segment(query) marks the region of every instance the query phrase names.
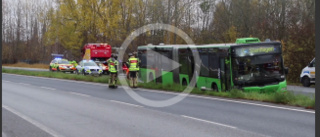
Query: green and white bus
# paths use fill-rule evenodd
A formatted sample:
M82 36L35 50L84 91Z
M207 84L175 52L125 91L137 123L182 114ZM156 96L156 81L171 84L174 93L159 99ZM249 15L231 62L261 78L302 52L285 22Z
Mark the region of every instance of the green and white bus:
M236 43L214 44L192 46L182 45L147 45L138 47L138 57L141 61L140 66L139 78L143 81L147 82L151 81L164 84L180 83L182 85L189 85L194 72L199 74L196 81L196 87L210 89L216 91L227 91L233 88L237 88L246 91L271 92L280 92L286 90L287 86L285 76L289 70L284 67L281 47L282 47L280 42L271 41L267 42L262 42L257 38L238 38ZM200 66L199 73L194 71L195 63L193 52L198 52L200 63L196 63ZM178 67L173 67L173 62L179 63ZM158 54L146 54L150 51L156 52ZM159 57L161 56L165 56L167 58Z

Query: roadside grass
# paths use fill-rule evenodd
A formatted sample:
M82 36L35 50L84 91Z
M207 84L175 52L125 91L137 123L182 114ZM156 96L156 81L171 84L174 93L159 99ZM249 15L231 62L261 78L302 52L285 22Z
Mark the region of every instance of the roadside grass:
M22 62L17 62L19 63L11 64L2 64L2 66L14 67L18 67L33 68L48 69L49 69L49 64L29 64Z
M260 101L295 106L304 107L310 109L315 109L315 97L311 98L307 96L303 95L296 95L288 91L284 92L269 93L249 92L244 92L238 89L233 89L227 92L219 92L207 90L203 91L197 88L193 88L190 94L194 94L206 96L212 96L228 98L241 99ZM83 81L91 82L104 83L108 83L109 76L102 76L98 77L94 76L87 76L57 72L40 72L23 70L7 69L2 68L2 73L8 73L24 75L44 77L64 79ZM151 82L149 83L138 83L138 87L142 88L160 90L174 92L181 92L188 87L177 84L159 84ZM118 86L120 83L118 80Z

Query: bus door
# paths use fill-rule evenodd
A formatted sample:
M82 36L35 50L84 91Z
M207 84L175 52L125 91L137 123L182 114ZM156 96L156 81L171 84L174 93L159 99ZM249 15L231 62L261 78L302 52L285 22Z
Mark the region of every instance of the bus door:
M193 77L194 70L195 68L194 67L195 63L194 65L194 59L192 51L192 49L188 48L188 55L187 56L188 64L187 68L188 66L188 73L189 81L188 85L189 85ZM198 74L201 72L197 72ZM196 87L196 84L195 85Z
M222 90L221 88L222 91L226 91L230 90L231 83L230 79L231 81L230 74L230 64L226 63L228 59L228 57L220 57L220 65L218 75L219 79L220 77L221 82L221 86Z
M156 52L160 54L155 54L158 56L155 56L155 63L154 61L155 65L155 81L158 83L162 83L162 78L161 74L162 76L161 72L162 73L161 69L162 71L162 66L161 53L161 49L156 48L155 51Z
M221 89L222 91L226 91L226 75L225 71L226 73L225 66L225 58L221 57L223 58L220 58L220 63L219 61L220 65L218 66L220 66L218 70L218 78L220 79L221 83Z
M179 83L180 82L179 75L179 66L178 68L174 68L174 70L172 70L173 74L173 79L174 83ZM172 56L173 54L172 58L175 62L179 62L178 48L173 48L173 51Z

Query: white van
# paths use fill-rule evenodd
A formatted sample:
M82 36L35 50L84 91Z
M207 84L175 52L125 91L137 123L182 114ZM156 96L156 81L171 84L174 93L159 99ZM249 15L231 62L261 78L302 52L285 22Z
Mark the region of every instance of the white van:
M315 84L315 57L309 64L309 65L305 67L302 71L300 76L300 80L303 85L303 86L308 87L312 84Z

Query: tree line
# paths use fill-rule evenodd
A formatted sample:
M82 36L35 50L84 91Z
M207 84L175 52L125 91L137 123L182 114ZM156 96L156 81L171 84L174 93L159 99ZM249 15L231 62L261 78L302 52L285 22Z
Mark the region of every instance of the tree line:
M114 47L119 47L130 33L147 24L158 23L170 24L182 30L189 35L196 44L235 42L235 38L252 36L260 38L261 40L268 39L281 41L283 45L283 49L285 66L290 68L288 80L294 82L298 82L298 78L302 68L308 64L315 55L315 0L27 0L18 0L16 1L2 0L2 59L3 63L14 63L20 61L25 61L30 63L47 62L51 60L51 53L55 53L64 54L66 57L78 60L82 58L80 50L85 43L94 42L99 42L108 43ZM137 46L150 43L155 44L163 43L168 44L185 44L182 38L173 33L161 30L155 30L142 34L133 40L129 47L129 51L135 50Z

